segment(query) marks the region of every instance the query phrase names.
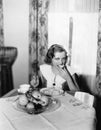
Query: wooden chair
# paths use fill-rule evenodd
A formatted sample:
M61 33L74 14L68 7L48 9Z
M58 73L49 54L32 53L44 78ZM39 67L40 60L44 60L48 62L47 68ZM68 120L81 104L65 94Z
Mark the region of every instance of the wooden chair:
M2 96L11 90L14 89L13 78L13 76L12 67L17 57L18 52L16 47L7 46L3 46L1 47L0 48L0 97Z

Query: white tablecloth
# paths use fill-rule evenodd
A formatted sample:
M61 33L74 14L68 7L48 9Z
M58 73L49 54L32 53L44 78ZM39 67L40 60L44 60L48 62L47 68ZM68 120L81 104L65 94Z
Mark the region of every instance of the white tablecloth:
M18 111L18 110L14 108L13 103L17 96L5 98L1 98L0 101L0 130L95 130L96 120L95 109L87 106L84 104L83 104L76 99L72 96L68 94L64 95L66 96L60 96L56 97L61 101L61 106L57 109L54 111L49 112L45 113L44 112L40 114L32 115L29 114L22 111Z

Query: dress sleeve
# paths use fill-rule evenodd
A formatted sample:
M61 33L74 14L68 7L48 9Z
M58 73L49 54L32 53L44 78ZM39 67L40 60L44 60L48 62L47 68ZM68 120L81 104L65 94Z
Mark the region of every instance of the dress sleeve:
M72 67L68 66L67 65L67 70L71 78L72 79L68 82L72 81L71 82L75 85L75 89L79 91L80 89L80 88L77 81L76 80L75 74L76 75L77 75L75 71ZM69 84L70 84L70 83L69 82Z
M67 65L66 68L67 66L68 70L72 76L75 72L75 70L71 67Z

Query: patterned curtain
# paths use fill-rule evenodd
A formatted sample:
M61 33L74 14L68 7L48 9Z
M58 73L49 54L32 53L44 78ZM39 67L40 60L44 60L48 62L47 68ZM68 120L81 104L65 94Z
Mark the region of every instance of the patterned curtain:
M49 0L28 0L30 1L29 4L29 82L33 74L34 71L34 74L37 70L37 64L39 64L39 65L44 63L44 58L47 51L48 45L48 27L47 29L48 23L48 19L47 14L48 12Z
M2 0L0 0L0 46L3 46L4 44L4 40L3 27L3 8L2 3L3 5Z
M0 46L4 46L4 41L3 28L3 5L2 0L0 0ZM0 66L0 75L1 73L1 64ZM0 81L0 88L1 86L1 79ZM0 94L1 94L1 93L0 92Z
M97 91L99 96L101 96L101 0L99 0L99 12L98 25L98 41L97 48L98 46L97 51L97 65L96 78L96 85Z

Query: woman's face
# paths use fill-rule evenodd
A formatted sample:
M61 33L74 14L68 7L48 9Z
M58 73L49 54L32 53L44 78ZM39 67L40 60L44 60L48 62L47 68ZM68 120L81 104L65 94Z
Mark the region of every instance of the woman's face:
M52 60L52 65L56 67L64 68L65 64L66 64L67 58L66 54L63 50L63 52L55 52L54 56Z

